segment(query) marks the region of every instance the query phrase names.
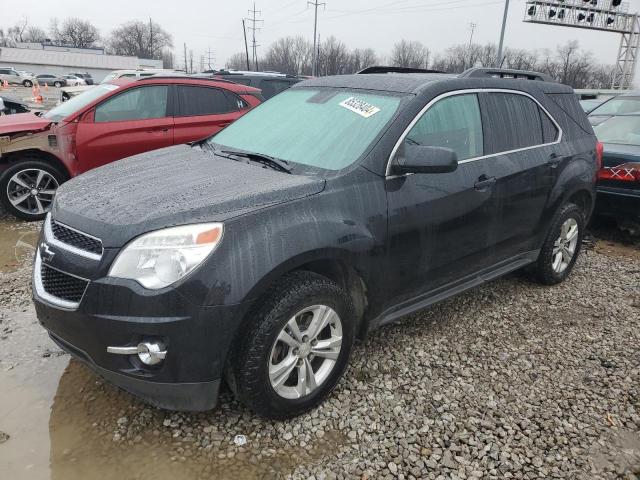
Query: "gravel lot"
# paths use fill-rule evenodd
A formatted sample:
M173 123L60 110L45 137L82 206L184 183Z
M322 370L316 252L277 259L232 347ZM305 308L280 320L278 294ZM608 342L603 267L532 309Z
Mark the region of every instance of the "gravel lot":
M593 238L588 241L574 273L566 283L549 289L532 283L517 273L452 299L394 325L380 329L355 348L349 370L328 401L312 413L287 422L271 422L255 417L224 392L217 410L199 414L166 412L149 406L116 389L58 350L38 326L29 300L29 263L0 275L0 391L14 391L18 398L12 407L0 400L0 430L10 437L0 436L0 471L5 461L10 478L83 478L89 468L104 479L225 478L233 479L308 478L501 479L505 478L638 479L640 465L640 246ZM51 380L50 411L30 411L28 397L44 374ZM18 444L32 443L43 452L44 464L15 461ZM48 442L30 437L29 430L16 427L16 414L22 423L49 431ZM0 217L0 234L16 227ZM236 435L246 435L246 445L237 446Z

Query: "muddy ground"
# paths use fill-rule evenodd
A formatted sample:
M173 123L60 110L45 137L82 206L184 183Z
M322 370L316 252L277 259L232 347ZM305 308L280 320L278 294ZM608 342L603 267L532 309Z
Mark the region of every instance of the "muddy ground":
M552 288L540 287L517 273L462 295L373 333L368 340L355 348L350 368L330 399L312 413L287 422L271 422L255 417L224 392L217 410L198 414L173 413L150 407L110 385L57 348L38 325L30 299L30 264L39 225L12 221L0 212L0 479L181 479L200 478L247 479L296 478L502 478L635 479L640 471L640 244L622 236L612 225L597 225L573 274L565 284ZM238 446L236 435L245 435L246 444Z

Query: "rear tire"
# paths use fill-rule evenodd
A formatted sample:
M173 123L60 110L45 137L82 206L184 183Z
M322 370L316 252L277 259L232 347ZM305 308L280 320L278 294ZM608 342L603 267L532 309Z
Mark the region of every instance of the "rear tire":
M52 164L37 157L22 157L22 159L12 164L5 170L0 178L0 201L10 214L24 220L35 221L44 219L52 204L55 191L68 177Z
M555 285L565 280L571 272L579 255L584 234L584 213L576 204L569 203L562 206L554 216L546 238L544 242L537 261L533 266L532 271L539 282L546 285Z
M314 273L301 271L288 274L269 290L261 303L251 316L251 323L229 361L227 371L227 381L237 399L259 415L273 419L287 419L304 413L316 407L329 395L340 379L347 365L354 337L355 325L355 311L351 299L343 289L327 278Z

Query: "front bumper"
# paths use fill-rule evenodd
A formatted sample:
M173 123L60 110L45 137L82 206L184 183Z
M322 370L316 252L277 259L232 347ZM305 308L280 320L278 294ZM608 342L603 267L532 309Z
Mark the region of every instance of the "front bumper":
M212 409L216 406L221 379L205 382L183 383L169 383L149 381L114 372L96 365L86 353L58 337L49 331L50 338L62 349L84 363L101 376L111 383L155 406L164 409L184 411L204 411Z

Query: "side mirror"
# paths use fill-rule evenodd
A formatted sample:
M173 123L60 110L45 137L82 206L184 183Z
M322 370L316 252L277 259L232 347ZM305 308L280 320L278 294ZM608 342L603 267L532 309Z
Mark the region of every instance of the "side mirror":
M417 145L411 145L405 143L394 159L391 173L399 175L412 173L447 173L455 171L458 166L458 161L456 152L451 149L442 147Z

